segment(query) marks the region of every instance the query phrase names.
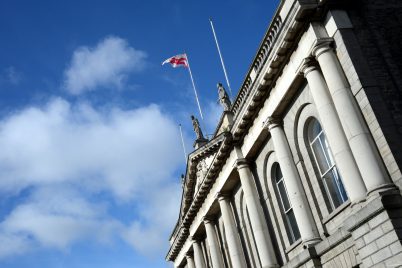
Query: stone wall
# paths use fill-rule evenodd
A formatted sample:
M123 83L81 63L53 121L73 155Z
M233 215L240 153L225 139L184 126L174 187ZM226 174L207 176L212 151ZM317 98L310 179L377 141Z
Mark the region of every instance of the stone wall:
M361 82L364 88L365 93L378 120L379 126L387 141L395 159L399 166L402 166L402 117L402 36L401 32L402 26L402 1L396 0L378 1L380 0L355 0L349 2L347 6L348 13L353 25L353 36L345 30L343 33L344 37L351 42L346 42L346 48L349 50L352 61L357 70ZM389 173L395 172L395 166ZM398 181L397 183L400 187L402 183ZM352 53L357 50L361 50L356 53ZM357 42L351 40L356 38ZM394 178L396 174L391 174Z

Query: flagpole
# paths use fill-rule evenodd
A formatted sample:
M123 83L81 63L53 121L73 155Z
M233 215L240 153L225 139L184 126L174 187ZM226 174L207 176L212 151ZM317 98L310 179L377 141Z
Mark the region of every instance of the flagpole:
M209 20L211 25L212 30L214 37L218 52L224 73L225 77L229 90L230 98L232 98L232 92L231 88L227 74L223 59L218 42L217 38L213 24L211 17Z
M180 132L182 145L184 154L185 162L187 165L187 155L184 141L183 137L181 124L179 124L179 128Z
M197 92L194 81L191 70L190 66L189 59L186 53L185 53L186 55L188 68L189 72L193 87L197 103L200 114L202 120L204 120L200 104Z

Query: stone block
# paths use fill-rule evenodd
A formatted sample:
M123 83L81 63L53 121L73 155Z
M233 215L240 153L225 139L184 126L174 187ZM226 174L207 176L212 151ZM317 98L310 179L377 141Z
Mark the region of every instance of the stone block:
M370 231L363 236L364 240L366 244L370 244L373 241L377 239L384 234L383 229L379 227Z
M368 258L366 258L362 261L363 265L363 267L371 267L373 266L373 262L369 256Z
M386 212L385 211L376 216L372 219L369 222L369 226L372 230L373 229L379 225L381 224L388 219L388 216Z
M381 249L393 243L393 242L398 240L398 238L395 232L393 231L391 231L386 234L382 236L374 242L377 244L378 249Z
M364 259L378 250L378 248L375 242L372 243L368 245L367 245L359 251L362 259Z
M376 264L385 260L391 257L392 255L392 253L389 247L387 247L378 251L371 256L371 258L373 262L373 264Z
M356 244L357 249L359 249L363 248L366 244L364 241L364 240L362 237L360 238L355 241L355 246Z
M381 227L384 233L388 233L390 231L394 229L394 227L391 221L392 220L388 220L388 221L381 225Z
M355 240L362 236L366 234L370 231L369 225L366 223L362 225L354 231L353 230L352 234Z
M402 267L402 253L399 254L385 261L386 267Z
M402 252L402 245L400 240L395 241L392 245L391 243L390 247L391 251L393 255L397 255L397 254Z

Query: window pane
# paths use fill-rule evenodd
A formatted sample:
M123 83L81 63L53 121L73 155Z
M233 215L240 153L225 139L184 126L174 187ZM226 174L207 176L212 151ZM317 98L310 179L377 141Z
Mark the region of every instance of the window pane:
M346 201L347 197L345 189L344 189L342 181L340 179L336 168L334 167L331 171L326 174L323 179L327 189L328 193L331 197L334 208L336 208Z
M275 174L276 182L277 182L283 178L283 176L280 168L278 164L277 164L275 168Z
M310 123L312 124L311 126L310 137L312 137L312 139L310 139L310 144L311 142L316 137L317 137L322 130L321 126L318 122L317 120L314 120Z
M324 132L323 132L319 123L316 119L310 122L308 134L309 135L308 139L315 159L314 159L319 169L321 178L322 178L325 190L327 195L326 195L330 202L331 206L330 211L336 208L346 201L348 198L345 190L340 176L337 171L333 157L327 140Z
M279 204L282 214L284 218L284 222L286 227L286 231L289 239L290 245L300 238L300 233L296 221L292 207L288 196L286 187L284 179L283 179L281 170L279 165L276 163L273 175L274 175L278 193L278 202L282 203Z
M321 175L325 173L330 167L327 161L327 157L325 154L325 152L321 144L320 139L317 139L311 146L313 150L313 152L316 158L316 162L319 167L319 169L321 173Z
M292 231L293 235L291 243L292 243L299 239L300 238L300 234L296 221L295 216L292 208L288 213L287 215L288 221Z
M284 183L284 181L282 180L278 183L277 184L278 188L284 209L286 211L291 207L290 204Z
M333 166L335 162L332 156L332 154L328 143L326 137L324 133L323 132L320 138L321 142L321 143L323 147L324 154L325 154L328 165L332 167Z

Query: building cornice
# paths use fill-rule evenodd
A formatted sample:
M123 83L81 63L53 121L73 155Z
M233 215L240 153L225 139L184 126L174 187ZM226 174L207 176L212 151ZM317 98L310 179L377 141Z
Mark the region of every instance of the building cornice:
M281 9L278 10L274 17L255 57L241 88L234 102L232 110L235 115L234 122L232 129L233 136L236 141L241 140L258 111L270 89L274 86L276 78L282 69L290 50L292 50L295 42L299 39L301 31L300 30L305 24L306 18L313 14L318 5L316 0L305 1L295 0L286 15L281 15Z

